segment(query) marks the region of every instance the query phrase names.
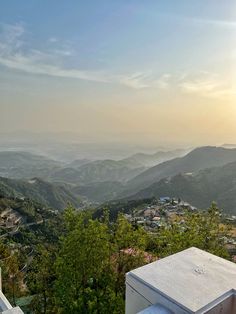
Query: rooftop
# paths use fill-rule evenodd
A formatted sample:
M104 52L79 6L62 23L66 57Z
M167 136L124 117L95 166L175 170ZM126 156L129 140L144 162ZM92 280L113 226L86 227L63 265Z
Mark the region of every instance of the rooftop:
M221 258L201 250L193 247L176 254L170 256L152 263L136 269L128 273L128 277L142 283L171 301L189 313L204 313L204 310L208 310L236 294L236 265L233 263Z

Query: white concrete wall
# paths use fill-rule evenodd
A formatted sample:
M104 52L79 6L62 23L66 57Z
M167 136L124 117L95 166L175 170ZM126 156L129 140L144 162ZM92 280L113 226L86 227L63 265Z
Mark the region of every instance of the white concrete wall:
M225 300L221 302L210 310L205 313L208 314L236 314L236 296L234 295L231 296Z
M126 309L125 314L136 314L141 311L147 308L151 305L159 304L165 307L174 313L179 314L189 314L189 312L170 300L164 296L155 291L134 278L128 273L126 276Z

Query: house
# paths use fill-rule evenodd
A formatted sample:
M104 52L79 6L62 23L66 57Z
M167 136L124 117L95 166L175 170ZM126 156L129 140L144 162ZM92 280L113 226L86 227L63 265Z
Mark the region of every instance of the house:
M156 217L153 217L152 221L160 221L161 218L158 216L154 216Z
M154 216L155 216L155 210L150 209L146 209L144 212L144 216L145 218L149 217L150 218Z
M159 198L160 202L164 204L165 203L169 203L171 200L171 198L167 196L163 197L161 197Z

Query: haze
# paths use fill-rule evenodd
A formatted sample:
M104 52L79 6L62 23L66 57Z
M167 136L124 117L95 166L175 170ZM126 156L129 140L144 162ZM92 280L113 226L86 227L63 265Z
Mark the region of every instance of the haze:
M236 68L235 64L236 56L235 36L236 28L236 9L234 0L217 1L207 0L191 1L187 0L177 1L136 0L70 1L43 0L25 1L10 0L0 3L0 133L23 131L42 133L56 133L73 132L82 141L132 143L143 145L155 145L164 143L193 145L231 143L235 143L236 125Z

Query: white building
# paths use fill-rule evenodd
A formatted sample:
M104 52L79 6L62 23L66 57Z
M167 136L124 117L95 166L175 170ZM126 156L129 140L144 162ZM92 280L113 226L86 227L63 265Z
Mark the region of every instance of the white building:
M196 248L191 248L144 266L127 273L126 278L126 314L134 314L138 313L147 314L187 314L191 313L200 314L204 313L211 314L236 314L236 264L223 259Z
M2 292L1 277L1 268L0 271L0 313L3 314L23 314L23 312L18 306L13 308L5 296Z

